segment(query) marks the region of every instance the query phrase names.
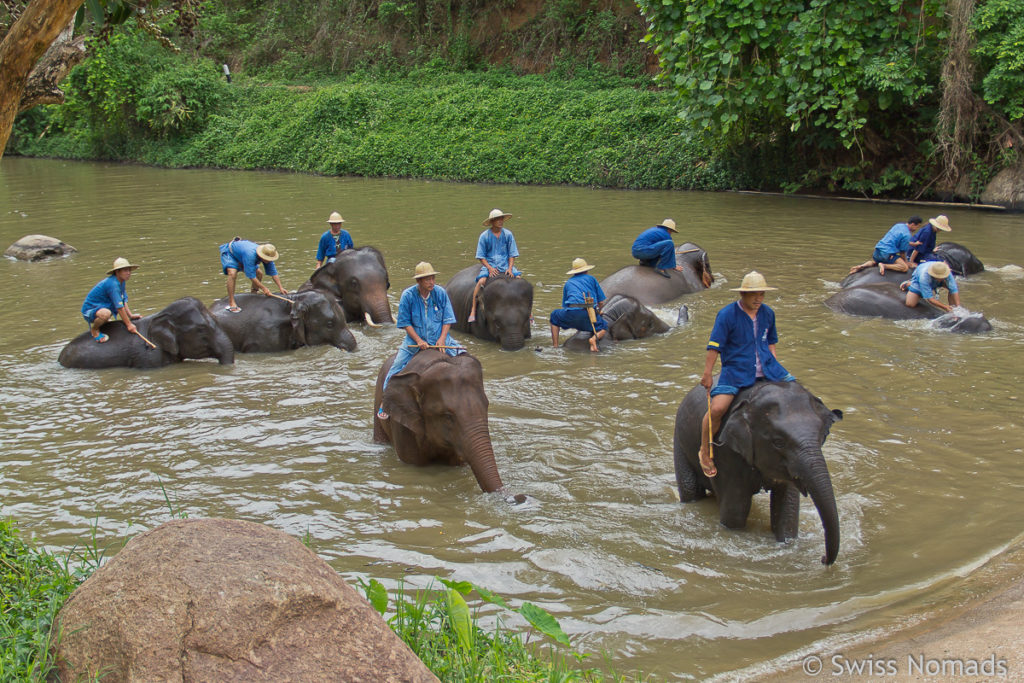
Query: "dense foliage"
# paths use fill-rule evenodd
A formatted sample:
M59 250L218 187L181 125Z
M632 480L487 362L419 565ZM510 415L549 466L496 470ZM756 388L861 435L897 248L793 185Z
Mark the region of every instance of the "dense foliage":
M983 75L981 82L981 91L985 100L998 113L1010 121L1024 122L1024 7L1020 0L989 0L979 5L974 15L972 27L978 38L973 55L977 63L979 73Z

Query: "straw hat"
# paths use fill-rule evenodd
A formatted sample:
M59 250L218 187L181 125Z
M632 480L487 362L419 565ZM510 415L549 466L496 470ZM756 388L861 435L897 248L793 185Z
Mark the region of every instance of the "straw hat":
M951 231L951 227L949 225L948 218L944 215L938 215L937 217L929 219L929 223L940 230L945 231Z
M482 224L485 226L490 226L495 219L500 218L506 218L511 217L511 214L505 213L500 210L496 208L491 210L489 216Z
M327 222L332 224L337 223L343 223L345 222L341 215L337 212L332 212Z
M767 286L765 279L758 271L751 271L745 275L739 288L732 288L731 291L746 292L759 292L776 290L779 288Z
M260 259L264 261L272 262L278 259L279 255L274 245L268 243L257 246L257 254Z
M678 230L676 228L676 224L674 220L670 218L663 219L665 220L658 225L665 228L674 233L678 233Z
M943 280L949 277L951 271L948 265L943 261L936 261L929 264L928 269L928 274L932 277L938 280Z
M429 262L421 262L416 265L414 273L414 279L417 280L421 278L433 275L437 275L438 273Z
M109 275L113 275L116 271L124 268L128 268L133 271L140 266L131 264L126 258L119 257L114 260L112 269L106 272Z
M569 275L585 272L595 267L594 265L590 265L582 258L575 258L572 263L572 269L565 273Z

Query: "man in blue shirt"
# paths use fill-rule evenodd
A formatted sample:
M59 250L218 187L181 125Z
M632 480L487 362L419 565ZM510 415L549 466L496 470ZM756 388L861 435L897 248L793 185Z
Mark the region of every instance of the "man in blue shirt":
M272 244L259 244L236 237L230 242L219 246L223 274L227 275L228 311L236 313L241 311L235 300L235 287L238 270L242 270L252 282L252 292L260 291L268 296L272 293L262 282L263 275L258 268L262 265L266 274L271 276L282 294L289 293L283 287L274 263L280 255Z
M916 247L919 243L914 241L912 231L917 231L923 224L923 220L917 215L910 217L907 222L894 224L880 241L876 243L872 258L862 264L853 267L848 271L852 274L867 268L877 265L880 273L884 275L886 268L899 272L908 272L909 266L903 255L911 247Z
M345 219L337 212L332 212L328 220L330 229L324 232L319 241L316 257L316 268L320 267L335 260L338 254L347 249L354 248L354 243L349 233L341 227Z
M552 311L550 317L552 342L555 348L559 347L558 339L560 329L571 329L593 332L588 341L592 352L598 352L598 342L607 334L608 324L599 313L606 299L605 294L597 280L585 272L595 268L580 257L572 261L572 267L566 274L571 276L563 287L562 308ZM595 311L592 320L589 310Z
M740 299L721 309L718 313L708 342L705 367L700 383L710 394L710 408L702 420L702 435L699 457L702 470L708 478L718 474L709 452L709 440L718 430L723 416L740 390L760 380L777 381L791 381L795 380L777 360L775 347L778 340L774 311L764 303L764 292L778 289L767 286L764 277L755 270L744 276L740 287L731 290L740 292ZM713 368L720 357L722 367L717 383L713 384Z
M667 218L663 222L640 233L633 243L631 251L633 257L639 260L641 266L653 267L657 273L665 277L669 277L667 269L683 270L682 265L676 263L675 252L675 246L671 235L678 232L674 220Z
M522 272L514 267L514 263L519 254L516 242L512 232L502 227L505 219L512 216L497 209L493 209L483 223L488 229L482 232L479 238L475 258L481 262L482 266L478 274L472 300L471 309L467 322L474 322L478 294L488 277L495 277L503 274L512 277L520 277Z
M913 235L913 247L907 251L907 261L912 268L923 262L939 259L934 254L936 243L936 229L943 231L951 231L947 217L944 215L940 215L931 219Z
M126 259L119 257L114 261L112 270L107 271L107 277L95 285L88 293L81 308L81 314L90 327L89 331L94 340L99 343L105 343L110 337L100 331L101 326L113 317L119 317L129 332L135 334L137 329L133 322L143 316L131 312L127 304L126 283L137 266L132 264Z
M401 295L396 323L397 327L404 328L407 334L381 386L382 393L392 376L401 371L416 353L427 348L436 348L453 357L467 351L449 333L450 327L456 320L449 298L444 288L436 284L436 272L429 262L421 262L415 267L414 276L416 284L405 289ZM386 420L389 416L382 403L376 415L379 419Z
M961 305L956 280L949 267L944 261L933 261L916 268L909 281L901 283L900 288L907 292L905 306L914 308L922 299L948 313L952 311L954 307ZM948 291L948 305L939 301L937 290L941 287L945 287Z

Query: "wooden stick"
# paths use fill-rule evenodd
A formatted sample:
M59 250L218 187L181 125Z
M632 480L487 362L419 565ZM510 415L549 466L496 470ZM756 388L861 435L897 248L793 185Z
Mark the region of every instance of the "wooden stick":
M708 451L709 460L714 467L713 445L712 444L714 435L711 431L711 402L710 389L707 393L708 430Z
M295 302L294 301L283 296L278 295L268 291L265 295L285 301L291 304Z
M146 342L151 348L155 349L158 347L154 344L143 335L136 329L134 333Z
M692 248L694 249L690 249L682 251L676 252L678 256L679 255L697 252L702 251L702 249L698 248Z

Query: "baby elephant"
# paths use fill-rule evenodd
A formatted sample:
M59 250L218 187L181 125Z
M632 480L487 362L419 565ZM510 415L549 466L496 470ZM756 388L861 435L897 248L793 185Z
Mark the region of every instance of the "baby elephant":
M288 295L287 299L256 294L236 294L236 301L242 310L238 313L227 310L227 298L218 299L211 306L211 311L230 339L235 349L240 352L272 352L289 350L304 346L329 345L348 351L355 351L357 341L347 326L344 313L333 297L317 290L309 290Z
M841 411L827 409L821 401L796 382L776 382L760 381L738 393L724 418L713 447L713 457L719 474L710 479L703 474L698 459L701 437L701 423L707 408L707 392L698 385L683 400L677 410L674 439L675 471L681 502L700 500L709 489L717 497L721 523L728 528L739 529L745 526L754 494L763 489L769 491L771 527L778 541L797 537L800 496L809 494L817 509L824 529L826 552L821 562L832 565L838 553L840 538L838 513L830 476L821 448L832 424L842 418Z
M620 341L645 338L652 335L665 333L671 329L662 319L632 296L615 294L609 297L601 311L602 316L608 324L609 329L608 334L598 342L601 349L609 347L616 341ZM563 349L590 352L589 342L592 332L580 331L571 337L563 344ZM685 305L680 307L677 317L677 324L685 323L688 319Z

